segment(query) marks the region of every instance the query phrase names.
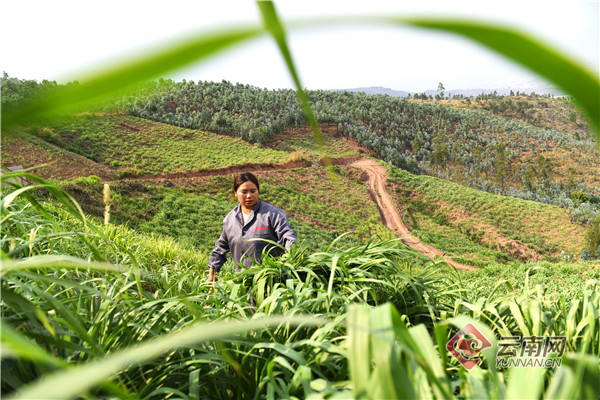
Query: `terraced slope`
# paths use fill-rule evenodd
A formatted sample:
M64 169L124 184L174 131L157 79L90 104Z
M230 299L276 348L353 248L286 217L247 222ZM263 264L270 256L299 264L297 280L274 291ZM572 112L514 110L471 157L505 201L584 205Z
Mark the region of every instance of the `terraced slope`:
M431 177L417 176L388 167L389 180L385 185L380 173L379 181L392 199L396 213L406 230L390 225L396 219L379 212L367 185L360 179L361 169L349 164L372 154L368 149L341 135L334 125L323 125L329 155L333 157L339 183L333 184L319 162L321 154L307 128L295 128L276 137L269 148L249 144L236 138L183 128L121 115L97 115L74 118L24 134L18 138L3 137L3 164L12 163L28 167L49 161L54 162L34 171L41 176L58 180L94 175L101 178L68 183L65 187L77 197L90 214L103 216L102 181L110 182L113 192L112 221L137 227L148 226L164 210L166 216L180 212L167 207L188 207L176 202L164 203L167 198L192 197L194 202L206 195L229 202L231 175L248 169L257 172L264 183L264 198L286 210L293 219L303 226L306 237L324 243L345 232L351 232L353 240L364 240L373 235L388 237L394 232L410 245L422 246L421 251L430 257L439 256L453 263L482 267L495 262L551 260L580 256L583 247L584 227L569 218L567 210L485 193ZM217 239L190 225L194 242L208 247ZM176 227L175 220L165 219L152 226L164 226L165 235L185 231ZM208 211L213 225L219 225L223 216ZM187 145L197 150L179 151ZM184 217L177 224L186 224ZM495 213L503 217L494 219Z

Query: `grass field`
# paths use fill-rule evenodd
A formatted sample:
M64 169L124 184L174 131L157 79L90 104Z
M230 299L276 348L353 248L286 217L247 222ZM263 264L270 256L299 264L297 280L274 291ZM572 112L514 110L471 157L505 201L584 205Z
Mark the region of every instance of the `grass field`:
M3 298L2 317L2 393L16 398L83 397L198 398L223 397L255 398L308 397L407 397L511 398L524 395L523 378L531 382L526 392L535 398L594 397L598 377L597 360L600 349L598 270L591 264L542 264L543 270L525 266L510 270L500 266L465 275L424 261L397 241L376 240L314 252L302 247L275 259L265 258L262 267L237 272L229 261L220 274L221 280L212 286L205 284L207 254L172 238L137 233L123 226L103 225L90 220L85 227L77 211L36 197L11 195L3 189L2 249L4 258L1 277ZM494 368L494 352L500 335L565 335L566 345L562 366L553 370L533 368L518 371ZM445 344L465 322L473 323L495 346L483 354L484 362L468 373L445 351ZM69 204L56 188L47 187L63 204ZM203 202L217 201L207 194ZM383 378L390 384L374 385Z
M192 172L235 165L272 163L276 164L285 162L289 156L287 152L261 148L239 139L197 130L185 129L129 116L114 114L100 115L93 114L54 121L43 129L38 128L33 131L49 142L104 166L121 176L147 174ZM6 163L31 164L23 161L18 157L27 157L16 150L8 156ZM85 176L85 171L81 171L79 176ZM30 139L33 144L39 143L34 139Z
M413 232L423 240L451 254L453 258L477 265L481 265L489 261L527 260L536 261L544 258L550 260L575 260L580 257L585 245L583 239L585 232L584 226L572 221L568 211L559 207L511 198L474 190L448 181L426 176L417 176L388 165L389 180L399 208L403 213L407 224L412 226Z

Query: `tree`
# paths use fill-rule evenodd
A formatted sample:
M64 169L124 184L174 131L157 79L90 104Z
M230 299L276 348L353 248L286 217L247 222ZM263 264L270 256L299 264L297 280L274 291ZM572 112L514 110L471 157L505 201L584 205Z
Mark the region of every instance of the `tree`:
M415 156L416 156L421 148L421 145L419 140L418 137L416 137L412 140L411 145L412 151Z
M444 98L444 94L445 90L444 86L441 81L440 83L439 81L438 85L438 89L437 90L439 94L442 99Z
M434 145L434 150L432 154L432 159L433 163L441 166L445 164L449 157L449 152L446 143L442 140L444 140L442 136L438 136L433 139Z
M496 171L496 176L495 174L496 182L505 190L506 183L506 179L508 176L509 172L507 164L507 156L504 147L505 146L501 144L497 144L495 148L495 156L494 163Z
M586 232L585 238L586 246L589 251L592 258L596 258L598 255L598 249L600 245L600 215L594 219L590 224Z

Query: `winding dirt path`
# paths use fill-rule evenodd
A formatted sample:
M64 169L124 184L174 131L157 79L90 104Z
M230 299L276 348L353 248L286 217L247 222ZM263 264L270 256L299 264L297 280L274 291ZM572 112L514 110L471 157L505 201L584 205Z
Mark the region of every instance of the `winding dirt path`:
M385 186L387 175L385 167L373 160L365 159L361 159L350 165L360 168L368 174L368 183L371 196L376 203L379 210L382 216L384 224L393 231L400 237L403 243L432 259L438 256L451 265L458 269L467 270L474 270L477 268L455 262L438 249L423 243L417 238L411 234L402 221L394 206Z

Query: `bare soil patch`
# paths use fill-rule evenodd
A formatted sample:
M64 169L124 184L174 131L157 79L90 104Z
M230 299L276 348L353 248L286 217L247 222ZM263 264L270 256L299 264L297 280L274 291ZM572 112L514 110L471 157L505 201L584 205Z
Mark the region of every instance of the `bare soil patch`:
M2 166L22 165L25 169L34 167L38 167L30 172L45 179L51 179L64 180L95 175L105 180L109 180L115 178L115 172L109 168L84 157L66 150L59 147L36 138L31 138L31 142L20 137L9 137L2 140Z
M167 174L159 174L153 175L149 174L126 177L127 179L138 180L173 180L189 178L196 178L212 176L233 175L245 172L265 172L298 168L304 168L312 166L315 163L307 160L302 160L279 164L255 164L239 165L223 168L219 168L194 172L186 172ZM355 161L361 157L355 156L347 156L349 157L334 158L330 159L332 165L347 165Z

